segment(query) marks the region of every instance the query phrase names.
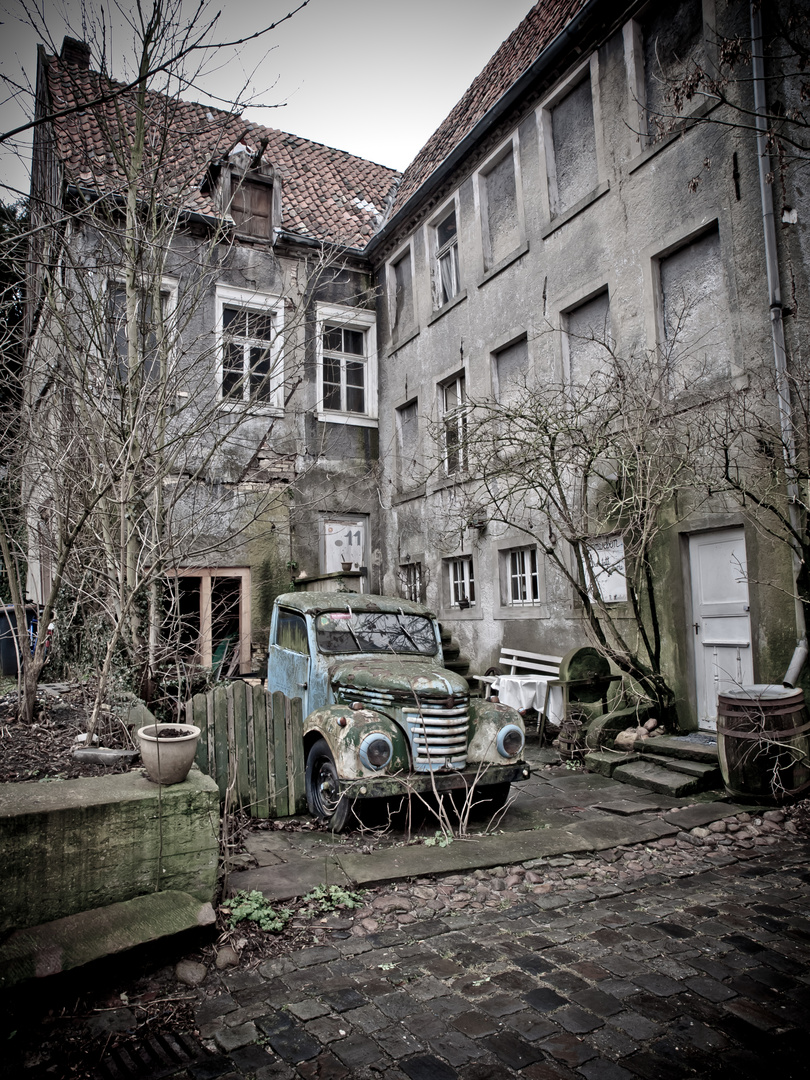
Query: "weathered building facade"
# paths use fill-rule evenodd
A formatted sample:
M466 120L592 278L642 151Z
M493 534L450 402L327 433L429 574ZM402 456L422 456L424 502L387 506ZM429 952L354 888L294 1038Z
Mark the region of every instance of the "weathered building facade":
M697 68L718 71L720 38L751 40L749 4L685 0L678 4L539 3L508 39L405 173L391 215L369 245L382 297L380 308L380 432L385 500L384 590L425 596L482 672L506 646L559 654L586 641L582 604L551 558L554 537L531 510L502 519L487 502L469 503L469 472L474 472L473 413L480 404L504 402L516 387L532 386L538 395L569 385L575 406L609 354L673 366L682 391L698 380L716 396L745 385L752 368L773 367L771 268L767 263L751 79L740 79L737 111L700 92L675 104L680 81ZM711 723L719 690L741 683L781 681L802 630L794 621L789 549L748 517L739 501L685 490L672 508L653 548L661 664L676 695L679 724ZM787 324L789 354L801 366L807 326L806 198L787 173L776 190L778 259L798 298ZM618 574L610 617L633 624L629 599ZM766 92L791 98L772 64ZM775 53L775 17L765 28L769 64Z
M753 133L753 78L723 84L733 103L688 86L690 74L722 70L721 40L751 40L752 6L732 0L681 0L677 5L620 5L608 0L541 0L509 37L403 175L304 140L180 102L196 126L197 154L183 157L190 195L183 224L173 235L166 273L177 302L192 280L208 282L187 337L213 337L207 386L219 410L218 442L200 477L208 488L226 485L245 513L245 528L217 530L218 512L174 570L200 582L189 603L205 612L205 577L241 576L243 667L264 639L272 597L297 580L351 572L350 586L429 602L481 672L505 646L558 654L587 640L582 600L561 567L558 537L530 497L522 514L496 515L473 483L472 406L508 404L515 394L567 392L573 403L602 377L610 355L676 373L673 394L738 392L774 361L774 324L785 314L786 351L794 365L806 364L808 256L807 198L790 168L762 180L763 147ZM780 681L804 632L794 610L790 549L728 492L718 495L710 483L676 490L663 510L649 560L657 601L656 646L684 727L711 722L718 687L740 683ZM59 206L71 191L98 184L86 131L69 121L39 130L34 186L63 169ZM636 632L621 563L626 536L621 525L588 538L605 551L602 599L614 620ZM91 92L74 59L40 58L41 96ZM798 108L798 83L773 64L776 20L765 14L766 93ZM252 348L276 357L251 388ZM208 663L217 638L211 629L199 658ZM791 304L775 299L780 277ZM766 208L769 189L776 200L776 221ZM268 489L286 493L264 507Z
M150 91L141 102L89 68L89 48L67 38L60 57L39 55L38 96L40 116L57 118L36 128L31 209L38 226L30 254L29 307L36 324L29 378L33 390L43 386L54 410L84 397L75 387L93 385L76 420L91 470L101 473L108 457L112 493L127 470L158 479L161 515L131 528L133 555L110 554L111 574L128 573L133 589L149 581L159 563L173 587L169 611L189 659L209 665L239 642L238 670L251 671L265 651L272 600L295 579L333 574L346 561L361 587L380 589L372 538L379 535L375 297L363 246L381 218L396 172L333 149L234 116ZM53 529L37 525L39 544L31 549L29 594L42 600L50 587ZM68 479L28 480L43 521ZM157 497L154 481L149 494L130 499L145 503ZM83 100L96 104L78 114L70 108ZM106 418L121 419L111 439Z

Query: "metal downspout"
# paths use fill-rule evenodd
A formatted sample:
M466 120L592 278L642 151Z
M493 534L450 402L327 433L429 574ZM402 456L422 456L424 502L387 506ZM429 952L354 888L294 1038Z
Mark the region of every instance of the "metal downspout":
M752 67L758 164L763 223L770 317L777 385L777 393L784 458L786 468L789 520L795 535L799 535L801 526L798 505L798 486L796 470L796 455L784 333L778 254L774 212L772 183L768 180L771 162L767 142L767 108L765 88L761 6L752 0L751 6ZM783 680L785 686L794 686L808 655L807 631L803 605L796 589L794 600L797 644ZM795 540L791 542L794 583L797 582L802 563L801 552Z

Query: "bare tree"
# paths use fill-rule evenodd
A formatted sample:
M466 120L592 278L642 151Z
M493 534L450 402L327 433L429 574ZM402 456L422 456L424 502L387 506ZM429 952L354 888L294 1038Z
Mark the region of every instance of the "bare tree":
M454 449L466 472L456 527L476 517L508 526L537 546L555 576L565 584L593 644L635 682L640 695L653 703L662 722L670 718L675 696L662 665L662 609L667 597L656 574L656 547L665 533L702 498L697 478L705 442L707 397L700 379L693 372L687 387L671 357L643 354L621 357L606 340L593 340L601 356L598 367L583 381L543 382L524 376L496 399L466 400L455 416L445 417L438 437L446 444L448 422L453 426Z
M315 290L342 258L340 243L280 255L271 247L258 257L237 245L228 212L248 228L257 210L241 177L264 168L262 142L250 136L235 102L227 111L187 105L178 92L195 82L183 62L203 51L218 17L208 18L204 4L185 22L179 0L136 5L129 20L134 42L134 75L121 84L81 63L60 65L58 94L40 98L29 242L29 341L23 369L21 407L7 428L12 498L1 547L19 627L25 626L25 576L36 568L44 585L40 623L48 626L65 595L100 630L99 681L90 728L95 724L117 661L130 672L136 690L147 691L168 656L176 656L186 628L171 604L182 570L238 553L257 522L272 516L301 470L293 439L277 430L278 419L301 381L304 361L304 321ZM226 308L218 333L210 322L214 285L229 274L242 275L246 261L263 264L280 300L267 308ZM30 720L46 654L43 634L32 652L21 648L20 718ZM214 193L224 169L230 184L218 205ZM54 177L54 145L64 174Z

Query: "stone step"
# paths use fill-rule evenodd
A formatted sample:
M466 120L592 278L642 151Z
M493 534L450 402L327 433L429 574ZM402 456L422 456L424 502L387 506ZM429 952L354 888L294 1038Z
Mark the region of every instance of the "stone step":
M692 776L701 781L704 789L713 782L720 780L721 774L717 763L712 764L704 762L699 762L683 759L665 757L652 754L644 754L643 759L677 772Z
M640 758L640 759L617 767L613 773L613 779L660 794L681 797L692 794L700 790L700 781L695 777L676 772L671 769Z
M607 777L612 777L615 770L618 766L639 760L639 755L634 753L621 753L613 751L594 751L585 755L584 760L585 769Z
M704 741L706 737L674 736L660 736L647 740L637 740L633 747L634 751L647 755L659 755L682 760L687 760L709 764L716 764L718 759L716 740Z
M217 918L212 905L183 891L153 892L125 901L77 913L43 924L13 931L0 945L0 988L6 988L28 979L59 973L190 929L214 924Z

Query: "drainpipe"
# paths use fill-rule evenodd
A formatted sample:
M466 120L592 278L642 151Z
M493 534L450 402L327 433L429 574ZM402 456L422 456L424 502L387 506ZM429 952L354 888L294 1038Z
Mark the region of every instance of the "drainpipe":
M781 432L787 480L788 508L791 527L797 536L800 531L795 445L786 354L772 183L767 182L771 163L767 143L767 110L764 71L761 4L751 0L752 67L757 149L771 327L777 385L777 393ZM808 655L807 632L803 605L796 589L794 601L797 644L783 680L785 686L794 686ZM801 551L796 540L791 543L794 583L797 582L802 563Z

